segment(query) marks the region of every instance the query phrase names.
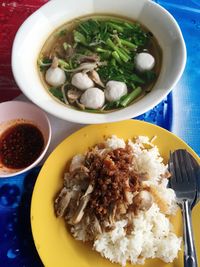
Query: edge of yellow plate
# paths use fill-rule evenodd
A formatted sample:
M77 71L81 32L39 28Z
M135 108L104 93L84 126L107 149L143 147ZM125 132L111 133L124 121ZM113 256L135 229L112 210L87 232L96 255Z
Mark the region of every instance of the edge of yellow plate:
M174 145L174 149L185 148L194 156L196 160L200 163L200 159L193 149L188 146L184 141L174 134L165 129L153 124L142 121L136 120L125 120L125 121L103 124L85 126L64 139L53 151L45 162L38 176L34 189L32 196L30 218L31 216L31 225L34 241L39 255L44 264L47 264L46 256L44 256L47 252L44 253L40 248L40 242L38 242L38 233L36 233L35 219L34 215L37 208L38 198L38 193L41 189L40 188L40 181L44 174L46 167L53 159L55 154L59 153L59 152L64 145L65 147L65 143L69 143L74 140L78 137L81 137L87 141L89 140L91 134L96 133L96 137L101 136L102 141L105 136L110 136L111 128L114 134L125 139L132 138L138 135L133 132L130 137L130 129L132 132L132 128L136 127L139 129L144 127L146 132L149 131L150 133L149 137L156 135L157 134L153 134L154 130L158 132L161 137L161 134L164 138L170 135L178 144ZM85 151L85 147L81 147L77 141L73 146L74 152L73 154L81 153ZM157 265L162 266L173 266L170 264L161 264L161 261L157 260L148 260L150 263L150 265L144 265L145 267ZM165 158L168 158L168 153L161 151L159 147L160 154ZM118 266L120 265L110 263L107 259L106 266ZM97 260L103 262L101 266L105 266L105 259L101 260L99 257ZM50 267L61 267L58 262L58 266L50 265L44 265ZM81 267L86 266L90 266L89 263L83 264L81 262ZM93 252L92 257L96 258L97 252ZM174 266L178 266L178 259ZM62 174L64 170L60 170L60 174ZM116 130L122 134L115 133ZM147 133L142 134L147 136ZM155 145L158 142L158 141L155 141ZM133 266L139 266L138 264ZM127 266L132 266L128 264ZM65 162L68 160L67 158Z

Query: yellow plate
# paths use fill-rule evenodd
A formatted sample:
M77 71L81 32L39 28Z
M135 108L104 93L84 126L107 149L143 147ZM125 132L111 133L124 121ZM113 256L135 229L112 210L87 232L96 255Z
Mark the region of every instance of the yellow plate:
M75 154L85 152L90 147L102 141L104 137L114 134L125 139L131 138L138 135L143 135L151 137L158 136L154 143L158 146L162 156L167 160L170 150L174 150L180 148L185 148L200 162L199 158L189 146L173 134L157 126L145 122L129 120L115 123L88 126L76 132L67 138L54 150L45 163L38 177L33 193L31 209L31 220L33 236L37 250L43 262L46 267L109 267L119 266L118 264L114 264L103 258L98 253L94 251L87 245L73 239L66 229L63 219L57 219L54 214L53 203L56 194L62 185L63 179L63 175L66 164ZM198 225L200 217L200 204L193 209L193 221L195 240L197 250L198 260L200 264L200 236L198 232ZM178 258L173 263L169 264L164 263L160 260L146 260L145 267L156 267L154 266L165 267L169 266L178 267L183 266L182 260L183 254L181 251ZM182 236L182 227L180 211L172 220L177 234ZM126 266L133 266L129 264Z

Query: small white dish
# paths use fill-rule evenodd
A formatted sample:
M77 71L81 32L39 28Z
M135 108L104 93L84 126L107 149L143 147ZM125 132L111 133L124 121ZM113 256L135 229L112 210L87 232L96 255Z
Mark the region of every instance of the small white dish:
M162 7L154 2L149 0L120 0L116 1L106 0L87 0L83 1L63 0L57 0L55 1L50 1L29 17L21 26L17 34L13 45L12 56L12 68L15 79L18 85L25 95L35 103L46 111L62 119L78 123L92 124L97 123L103 123L123 120L140 115L157 105L169 93L179 80L183 72L186 61L186 49L183 37L180 29L177 23L170 13ZM110 14L123 16L140 22L152 32L158 41L163 53L163 60L160 74L156 83L152 91L135 103L123 109L104 114L89 113L76 110L67 107L54 100L44 87L38 74L37 63L38 56L43 45L51 33L57 28L68 21L81 16L95 13Z
M28 166L24 168L20 169L14 169L5 167L3 164L0 164L0 178L11 177L16 175L21 174L31 169L37 165L43 158L46 153L50 143L51 137L51 128L49 120L45 113L39 108L32 104L27 103L18 101L7 101L9 102L4 102L0 104L0 138L4 132L9 128L15 125L23 123L29 123L37 127L41 131L44 141L44 146L42 151L38 158L34 162Z

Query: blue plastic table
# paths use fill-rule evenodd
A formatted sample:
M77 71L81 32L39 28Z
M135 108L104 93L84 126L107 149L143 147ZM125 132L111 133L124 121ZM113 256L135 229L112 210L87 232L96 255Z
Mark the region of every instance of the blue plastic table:
M175 133L183 139L200 155L200 89L199 85L200 69L200 0L173 0L159 1L156 2L166 8L177 20L181 28L186 43L188 56L186 68L181 79L171 94L156 107L138 118L161 126ZM0 267L40 267L42 264L35 248L31 233L30 218L30 204L32 192L40 166L27 174L7 179L0 179Z

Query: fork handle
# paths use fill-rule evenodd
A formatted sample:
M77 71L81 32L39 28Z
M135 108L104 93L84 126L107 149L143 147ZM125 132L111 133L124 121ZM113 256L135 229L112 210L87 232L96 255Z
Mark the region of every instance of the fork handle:
M191 206L188 201L189 200L184 200L182 203L182 213L183 217L184 233L184 267L198 267L196 253L193 236L192 226L191 215Z

